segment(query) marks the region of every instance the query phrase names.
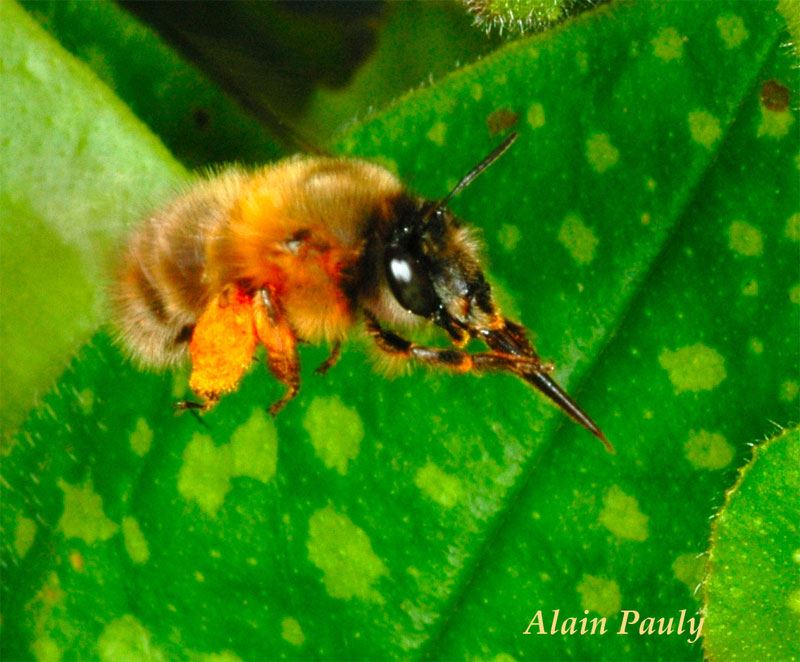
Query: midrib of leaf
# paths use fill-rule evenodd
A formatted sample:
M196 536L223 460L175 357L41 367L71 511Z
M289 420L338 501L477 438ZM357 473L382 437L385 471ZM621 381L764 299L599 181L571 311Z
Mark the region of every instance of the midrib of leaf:
M636 308L639 302L647 297L648 284L666 263L672 246L681 240L689 222L687 212L696 200L705 180L713 169L716 157L725 147L732 127L738 122L743 103L757 86L760 74L772 53L782 42L779 34L772 41L767 43L757 57L758 65L742 87L742 92L728 121L725 125L721 136L702 167L696 169L693 180L687 182L676 204L670 229L638 278L628 297L619 308L619 313L607 328L593 360L570 382L575 384L571 389L575 395L580 395L583 385L589 381L597 366L602 364L602 358L613 345L618 330L623 327L631 311ZM558 441L566 427L574 424L570 421L565 421L554 428L541 447L542 451L531 458L521 473L516 485L511 489L504 508L500 510L489 527L489 531L480 545L478 553L471 559L463 580L459 583L442 611L439 621L432 635L420 650L420 659L441 659L438 648L450 624L458 615L483 567L490 556L489 552L509 521L514 519L510 516L522 504L522 496L533 481L540 467L547 466L547 457L557 445Z

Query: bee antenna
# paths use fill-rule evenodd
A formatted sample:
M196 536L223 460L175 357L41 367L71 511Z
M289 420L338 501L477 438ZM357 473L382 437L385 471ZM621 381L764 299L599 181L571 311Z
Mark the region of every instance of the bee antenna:
M426 215L424 221L437 211L443 209L449 202L454 197L461 191L468 186L481 174L490 166L498 160L508 150L518 137L518 132L512 132L506 139L475 166L464 176L446 196L434 204Z

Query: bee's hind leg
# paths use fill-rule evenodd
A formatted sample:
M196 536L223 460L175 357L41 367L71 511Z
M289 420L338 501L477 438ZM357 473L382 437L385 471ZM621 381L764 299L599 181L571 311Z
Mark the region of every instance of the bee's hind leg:
M266 349L268 366L271 372L286 388L285 394L267 409L272 416L276 416L281 409L298 394L300 385L300 367L297 349L297 337L283 314L278 300L267 287L258 290L254 299L254 317L257 336Z

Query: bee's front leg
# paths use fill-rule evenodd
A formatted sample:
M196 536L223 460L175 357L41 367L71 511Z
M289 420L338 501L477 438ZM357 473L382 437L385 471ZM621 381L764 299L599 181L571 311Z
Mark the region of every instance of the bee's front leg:
M461 349L439 348L420 345L403 338L391 331L382 328L373 315L366 311L366 328L378 347L383 351L394 356L457 372L513 372L542 370L543 365L537 357L519 356L494 351L471 354Z

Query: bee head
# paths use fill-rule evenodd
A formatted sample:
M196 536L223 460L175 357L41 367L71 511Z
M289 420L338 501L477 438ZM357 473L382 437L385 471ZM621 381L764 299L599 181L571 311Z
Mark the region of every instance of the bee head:
M397 203L395 223L384 247L384 262L385 276L392 293L399 304L411 313L428 319L444 329L455 341L462 341L479 329L489 327L497 316L489 285L485 278L479 261L477 244L469 231L447 209L440 206L438 202L401 198Z
M385 243L384 266L386 279L395 298L402 307L412 313L429 319L447 331L455 342L465 342L469 336L474 336L497 324L497 313L491 295L491 289L485 278L479 261L477 244L470 232L446 208L450 199L467 186L507 150L518 136L515 132L462 178L452 191L439 201L429 201L403 196L396 201L392 229Z

